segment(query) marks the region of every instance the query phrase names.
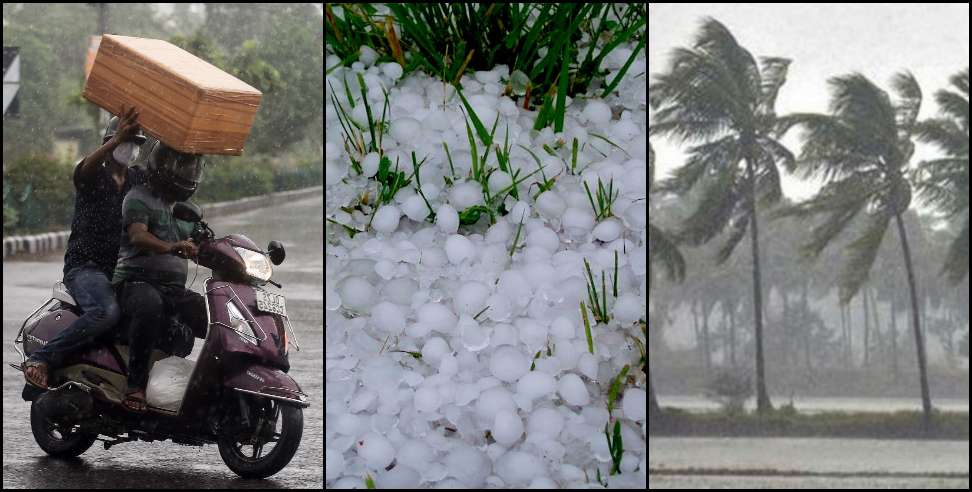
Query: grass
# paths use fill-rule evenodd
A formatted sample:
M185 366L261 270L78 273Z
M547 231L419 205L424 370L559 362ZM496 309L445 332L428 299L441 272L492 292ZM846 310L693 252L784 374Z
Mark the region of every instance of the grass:
M378 141L375 134L375 124L366 92L366 84L361 73L356 73L359 83L359 87L361 94L362 101L366 109L367 121L371 139L369 150L373 151L377 151L377 143Z
M605 136L591 132L589 135L604 141L613 147L619 150L623 153L630 158L630 154L624 149L616 144ZM606 156L603 152L601 153Z
M381 120L375 121L367 95L367 86L361 74L357 75L362 102L366 110L367 128L371 138L366 145L363 133L364 129L348 115L346 108L338 102L333 85L328 82L331 90L330 94L332 102L336 109L344 138L346 150L351 159L351 166L359 175L363 173L361 161L367 152L376 152L380 155L384 154L381 144L382 138L388 127L386 116L389 105L388 92L383 89L384 99ZM355 108L356 104L346 79L344 79L344 93L350 107Z
M514 239L509 251L509 255L511 259L518 246L522 231L523 223L522 217L518 225Z
M365 155L365 150L363 138L344 108L337 100L333 86L328 82L331 87L330 96L333 104L336 109L340 125L341 125L346 152L351 158L351 163L352 167L359 175L363 173L360 163L360 159ZM349 103L354 102L348 93ZM360 157L356 160L353 156ZM354 154L351 153L353 148Z
M584 303L585 302L580 302L580 310L585 329L585 333L588 346L589 353L594 354L594 347L590 323L587 313L587 308Z
M482 143L488 147L492 144L492 136L486 129L482 122L464 96L460 87L457 84L456 90L464 107L465 107L467 117L471 120ZM494 124L494 130L495 128L495 122Z
M610 453L611 454L612 466L610 474L613 475L620 473L620 467L623 457L623 445L620 421L615 421L613 432L613 438L611 433L609 433L609 423L606 423L604 433L606 437Z
M576 174L576 169L578 150L578 140L575 136L572 141L571 158L571 174L574 175Z
M491 306L486 306L478 313L472 319L478 321L479 316L480 316L486 312L490 307Z
M586 181L584 181L584 187L595 215L595 220L599 221L613 216L612 207L614 202L621 192L615 193L613 182L613 178L609 181L609 185L605 187L601 179L598 177L596 195L596 202Z
M386 156L381 156L378 171L376 175L376 180L378 184L378 195L376 199L376 208L391 202L398 191L406 186L411 182L406 177L404 172L399 171L398 161L396 159L395 170L391 172L391 164L390 159Z
M614 264L613 287L613 297L617 298L619 294L618 293L618 252L616 249L614 252Z
M613 412L614 403L617 399L621 387L630 369L630 365L625 365L617 377L613 380L609 390L607 405L609 414Z
M922 411L908 411L889 413L865 412L827 412L815 414L800 414L792 406L786 406L762 416L755 413L746 413L739 415L730 415L723 412L714 412L695 414L671 408L664 408L661 415L650 414L649 436L683 436L833 438L888 439L924 439L969 441L969 413L935 412L933 419L933 428L929 433L924 430Z
M455 180L456 176L455 168L454 167L452 158L447 143L443 141L442 144L448 159L448 164L449 162L451 180ZM451 181L446 181L446 185L452 185Z
M548 179L543 170L543 166L539 158L529 148L520 144L516 144L528 153L533 158L537 165L538 170L541 174L542 181L535 183L538 187L538 192L533 197L534 201L541 194L552 189L558 176L552 177Z
M568 72L571 59L571 54L570 43L564 43L560 74L558 78L556 106L555 107L553 116L554 126L554 131L558 133L563 132L566 106L566 101L568 81Z
M482 155L479 155L479 147L476 142L476 137L473 133L473 128L479 120L470 106L465 103L469 111L462 110L466 116L464 121L470 149L471 163L469 178L479 183L481 188L485 205L476 205L459 212L461 225L468 225L475 224L484 212L490 216L490 224L496 224L496 216L504 216L509 212L504 209L504 201L507 195L519 200L518 187L525 181L542 169L524 175L520 169L513 170L510 161L510 149L509 134L507 129L503 146L496 148L498 168L490 167L487 163L488 157L493 145L495 133L499 119L497 115L490 132L485 132L485 126L479 140L486 145ZM495 172L504 172L510 175L512 183L494 194L489 190L489 176ZM448 155L448 146L445 147Z
M625 63L609 84L604 89L601 94L601 98L606 98L619 84L624 75L625 75L643 47L643 43L638 43L636 48L629 57Z
M512 73L520 72L517 80L507 79L506 94L523 92L523 108L546 107L537 121L539 129L552 124L562 132L565 96L585 93L592 82L606 73L600 66L608 55L623 43L634 41L641 47L645 38L647 17L644 4L636 3L544 3L478 4L456 2L387 4L387 13L378 14L379 8L371 4L325 4L325 39L328 52L338 56L344 66L358 60L361 46L368 46L379 54L376 63L396 61L402 65L405 74L418 70L437 75L447 82L456 84L468 71L491 70L497 65L507 65ZM393 22L400 25L402 36L398 37L392 27ZM557 105L554 110L554 91Z
M428 157L424 158L420 163L416 161L415 151L410 152L413 165L413 174L416 184L416 190L422 198L426 205L429 211L429 213L426 218L429 222L434 222L436 215L422 189L419 172L422 164Z
M587 286L589 306L594 318L597 323L607 324L610 320L610 316L608 312L607 298L606 277L603 271L601 273L601 289L598 288L588 262L586 258L583 259L587 275Z

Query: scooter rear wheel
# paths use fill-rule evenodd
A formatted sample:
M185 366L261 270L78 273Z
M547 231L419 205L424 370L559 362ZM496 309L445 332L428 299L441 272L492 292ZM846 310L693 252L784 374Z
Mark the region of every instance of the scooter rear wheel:
M265 455L249 456L243 453L239 443L234 439L226 437L221 437L218 442L218 447L221 457L226 465L235 473L244 478L262 479L274 475L286 466L294 456L302 438L303 422L302 408L285 405L279 405L279 414L278 419L282 422L279 437L273 449Z
M88 450L96 440L97 435L86 434L77 430L62 430L62 427L52 422L49 416L42 411L43 405L38 405L38 400L48 396L46 393L31 403L31 413L30 418L32 434L40 448L49 455L53 457L76 457Z

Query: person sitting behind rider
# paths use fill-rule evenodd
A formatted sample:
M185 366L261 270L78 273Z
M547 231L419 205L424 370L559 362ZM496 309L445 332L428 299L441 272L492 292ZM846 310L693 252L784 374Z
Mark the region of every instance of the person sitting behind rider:
M185 288L188 269L187 258L196 258L197 246L188 240L192 225L173 217L173 207L176 202L188 200L196 190L202 174L202 156L178 152L159 141L153 148L147 162L148 181L146 185L136 186L126 195L122 205L122 224L121 245L113 280L117 287L122 310L129 318L128 332L130 357L128 383L123 404L130 410L140 412L145 410L145 393L152 351L169 330L169 317L174 313L196 333L205 333L207 322L205 302L202 296Z
M64 259L63 282L82 313L80 317L41 348L33 353L24 365L24 373L28 383L47 389L49 372L61 366L67 356L89 345L116 326L121 316L111 281L119 250L119 231L122 219L121 206L124 197L133 187L146 182L145 171L135 164L140 147L146 140L137 123L138 111L132 107L122 112L121 117L113 116L106 127L102 146L79 161L73 171L73 183L76 190L74 216Z

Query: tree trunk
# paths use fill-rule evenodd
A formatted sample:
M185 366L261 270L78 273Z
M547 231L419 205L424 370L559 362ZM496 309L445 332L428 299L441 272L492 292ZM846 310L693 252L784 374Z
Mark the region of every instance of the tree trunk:
M732 368L735 369L737 367L736 350L736 333L735 304L729 312L730 330L730 359Z
M648 377L649 399L649 414L660 415L661 412L653 386L651 382L651 377L649 373ZM647 366L645 368L647 371Z
M701 340L703 355L704 370L707 377L711 374L712 364L712 356L710 332L710 318L713 310L713 306L703 301L702 308L702 340Z
M849 350L850 343L846 312L843 305L839 303L839 305L842 340L842 357L845 369L850 369L850 348Z
M870 290L871 299L872 317L874 323L873 327L876 345L878 349L877 353L882 359L882 363L886 363L886 356L887 352L886 345L884 342L881 326L878 297L876 291Z
M869 298L866 285L862 292L862 299L864 315L864 352L863 367L867 368L870 364L870 332L871 328L870 311Z
M892 354L892 372L895 382L897 382L899 378L899 359L897 340L897 316L896 312L897 308L897 299L893 294L891 298L890 315L891 322L890 327L891 346Z
M912 308L912 322L917 353L925 430L930 430L932 422L932 407L928 377L924 335L920 324L921 318L918 299L918 287L912 259L911 251L902 215L897 213L896 220L905 262Z
M752 155L746 157L749 190L750 224L753 270L754 310L755 341L756 347L756 371L757 411L761 414L766 413L772 410L772 405L767 390L765 371L763 328L763 301L758 221L756 199L756 173Z

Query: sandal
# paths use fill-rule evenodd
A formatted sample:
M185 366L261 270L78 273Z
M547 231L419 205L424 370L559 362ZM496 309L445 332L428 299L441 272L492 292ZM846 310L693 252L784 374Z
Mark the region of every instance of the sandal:
M43 389L48 389L47 382L49 365L45 362L37 360L29 359L23 365L25 378L28 383Z
M144 413L147 407L144 390L140 389L131 389L131 388L127 390L126 389L125 398L122 403L127 410L138 413Z

